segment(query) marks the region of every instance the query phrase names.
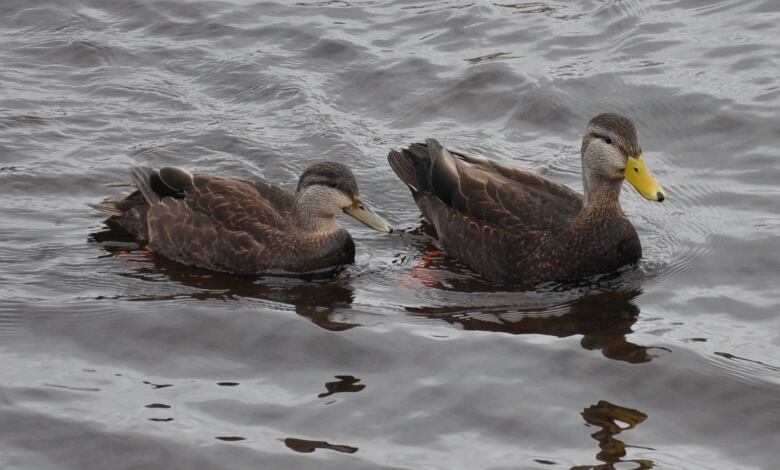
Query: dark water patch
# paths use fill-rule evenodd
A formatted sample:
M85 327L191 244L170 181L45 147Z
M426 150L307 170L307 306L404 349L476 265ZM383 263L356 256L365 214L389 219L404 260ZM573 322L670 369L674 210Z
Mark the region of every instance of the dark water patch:
M161 389L171 387L174 385L172 384L157 384L147 381L143 381L143 383L151 386L153 390Z
M145 406L146 408L161 409L169 409L172 407L169 405L158 403L153 403Z
M553 461L541 459L533 459L534 462L545 465L557 465L557 463Z
M552 5L540 2L504 3L505 4L493 2L494 5L498 7L510 9L514 13L527 14L556 12L556 8Z
M590 350L600 350L605 357L632 363L639 363L651 361L663 348L656 350L652 347L637 345L626 339L639 316L639 310L632 301L641 293L633 290L621 293L599 293L584 296L572 302L551 306L535 311L531 310L526 312L499 308L480 308L478 313L471 313L472 308L424 308L407 308L409 314L439 319L458 326L465 330L501 332L515 335L538 334L562 337L581 335L581 347Z
M468 59L464 59L468 62L472 64L476 64L498 60L502 60L514 58L518 57L512 57L510 52L496 52Z
M318 398L324 398L339 393L355 393L364 390L366 386L364 384L360 384L361 379L348 375L335 376L335 378L339 380L332 382L328 382L325 384L326 392L318 394Z
M367 50L351 42L323 38L320 39L304 52L314 64L318 63L323 64L329 62L337 64L339 68L352 65L356 61L361 60L361 55Z
M217 436L214 438L221 441L230 442L236 442L246 440L246 438L238 436Z
M287 447L294 451L302 453L311 453L318 449L326 449L348 454L352 454L360 450L356 447L344 445L336 445L323 441L315 441L296 438L287 438L283 441Z
M655 468L654 462L646 459L624 459L627 453L625 448L637 446L629 446L614 437L623 432L634 428L647 419L647 415L639 410L622 407L603 400L583 410L582 415L585 421L590 425L601 429L591 435L598 442L600 451L595 457L607 466L622 467L628 464L635 469L648 469ZM577 468L588 468L586 467L573 467Z

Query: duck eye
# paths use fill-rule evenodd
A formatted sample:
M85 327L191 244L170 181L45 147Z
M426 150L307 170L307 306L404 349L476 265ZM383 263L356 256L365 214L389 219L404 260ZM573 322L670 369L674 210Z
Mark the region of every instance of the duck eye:
M337 188L338 186L338 184L336 182L332 181L328 181L324 184L327 186L331 188Z
M611 137L606 136L605 138L604 136L604 142L609 145L612 145L613 143L613 141Z

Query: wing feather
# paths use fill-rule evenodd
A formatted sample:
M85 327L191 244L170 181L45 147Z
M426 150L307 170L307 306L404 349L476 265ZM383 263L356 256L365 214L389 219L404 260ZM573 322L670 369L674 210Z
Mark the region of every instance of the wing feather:
M582 208L582 199L580 195L568 188L532 172L518 169L487 159L469 156L458 152L454 154L441 147L434 158L431 170L431 184L433 194L448 206L473 218L498 227L513 230L535 230L546 231L568 224Z
M276 188L267 183L242 180L204 174L193 174L192 184L184 189L180 198L166 197L151 205L147 216L150 243L153 250L180 262L217 270L223 270L239 273L252 273L257 271L258 266L276 264L285 265L284 260L279 260L277 253L294 251L289 245L289 237L285 235L290 229L295 205L294 196L280 188Z
M259 226L266 226L281 230L289 227L294 203L293 196L281 190L277 191L270 190L270 185L264 187L261 183L202 174L195 174L193 181L193 188L185 193L184 201L195 211L208 216L215 222L230 230L243 231L257 231ZM262 229L256 236L263 236ZM279 193L284 192L285 197Z

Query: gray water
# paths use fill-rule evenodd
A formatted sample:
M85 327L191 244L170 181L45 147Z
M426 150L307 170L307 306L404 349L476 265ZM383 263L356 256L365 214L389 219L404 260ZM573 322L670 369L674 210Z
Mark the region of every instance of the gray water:
M0 13L0 466L4 469L587 469L776 469L780 439L780 185L780 1L606 0L527 2L502 1L298 2L103 0L1 0ZM653 204L626 187L620 202L642 237L645 257L638 268L589 284L516 292L491 285L441 253L409 195L385 163L388 150L425 137L537 171L581 191L578 141L589 118L609 110L635 120L649 165L668 192L668 201ZM121 190L103 185L125 179L128 165L169 165L239 177L264 178L291 189L307 163L333 159L353 167L364 195L399 231L387 237L345 220L357 243L357 263L331 280L241 279L186 267L148 254L124 234L110 231L88 205Z

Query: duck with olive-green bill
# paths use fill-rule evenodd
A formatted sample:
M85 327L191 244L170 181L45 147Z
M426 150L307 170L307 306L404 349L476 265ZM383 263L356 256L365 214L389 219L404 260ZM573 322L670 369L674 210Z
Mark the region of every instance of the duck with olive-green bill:
M355 245L350 235L336 220L337 215L345 213L377 231L388 233L392 230L385 221L365 207L352 172L341 163L323 162L309 166L301 175L294 194L266 182L231 178L201 173L193 173L174 167L159 168L135 167L130 170L133 185L138 189L127 196L110 198L93 207L110 216L107 222L118 224L140 240L146 241L149 249L175 261L212 270L245 275L272 274L301 274L331 270L354 261Z
M595 274L612 272L625 265L637 263L642 254L641 243L635 229L621 208L618 198L625 179L648 200L662 202L667 194L647 169L634 124L627 118L614 114L602 114L591 120L582 139L581 154L584 194L579 194L565 186L533 172L522 170L493 160L444 149L435 139L398 151L392 150L388 157L391 167L408 188L426 220L435 227L440 243L449 255L460 260L490 280L506 284L533 285L546 281L575 281Z

